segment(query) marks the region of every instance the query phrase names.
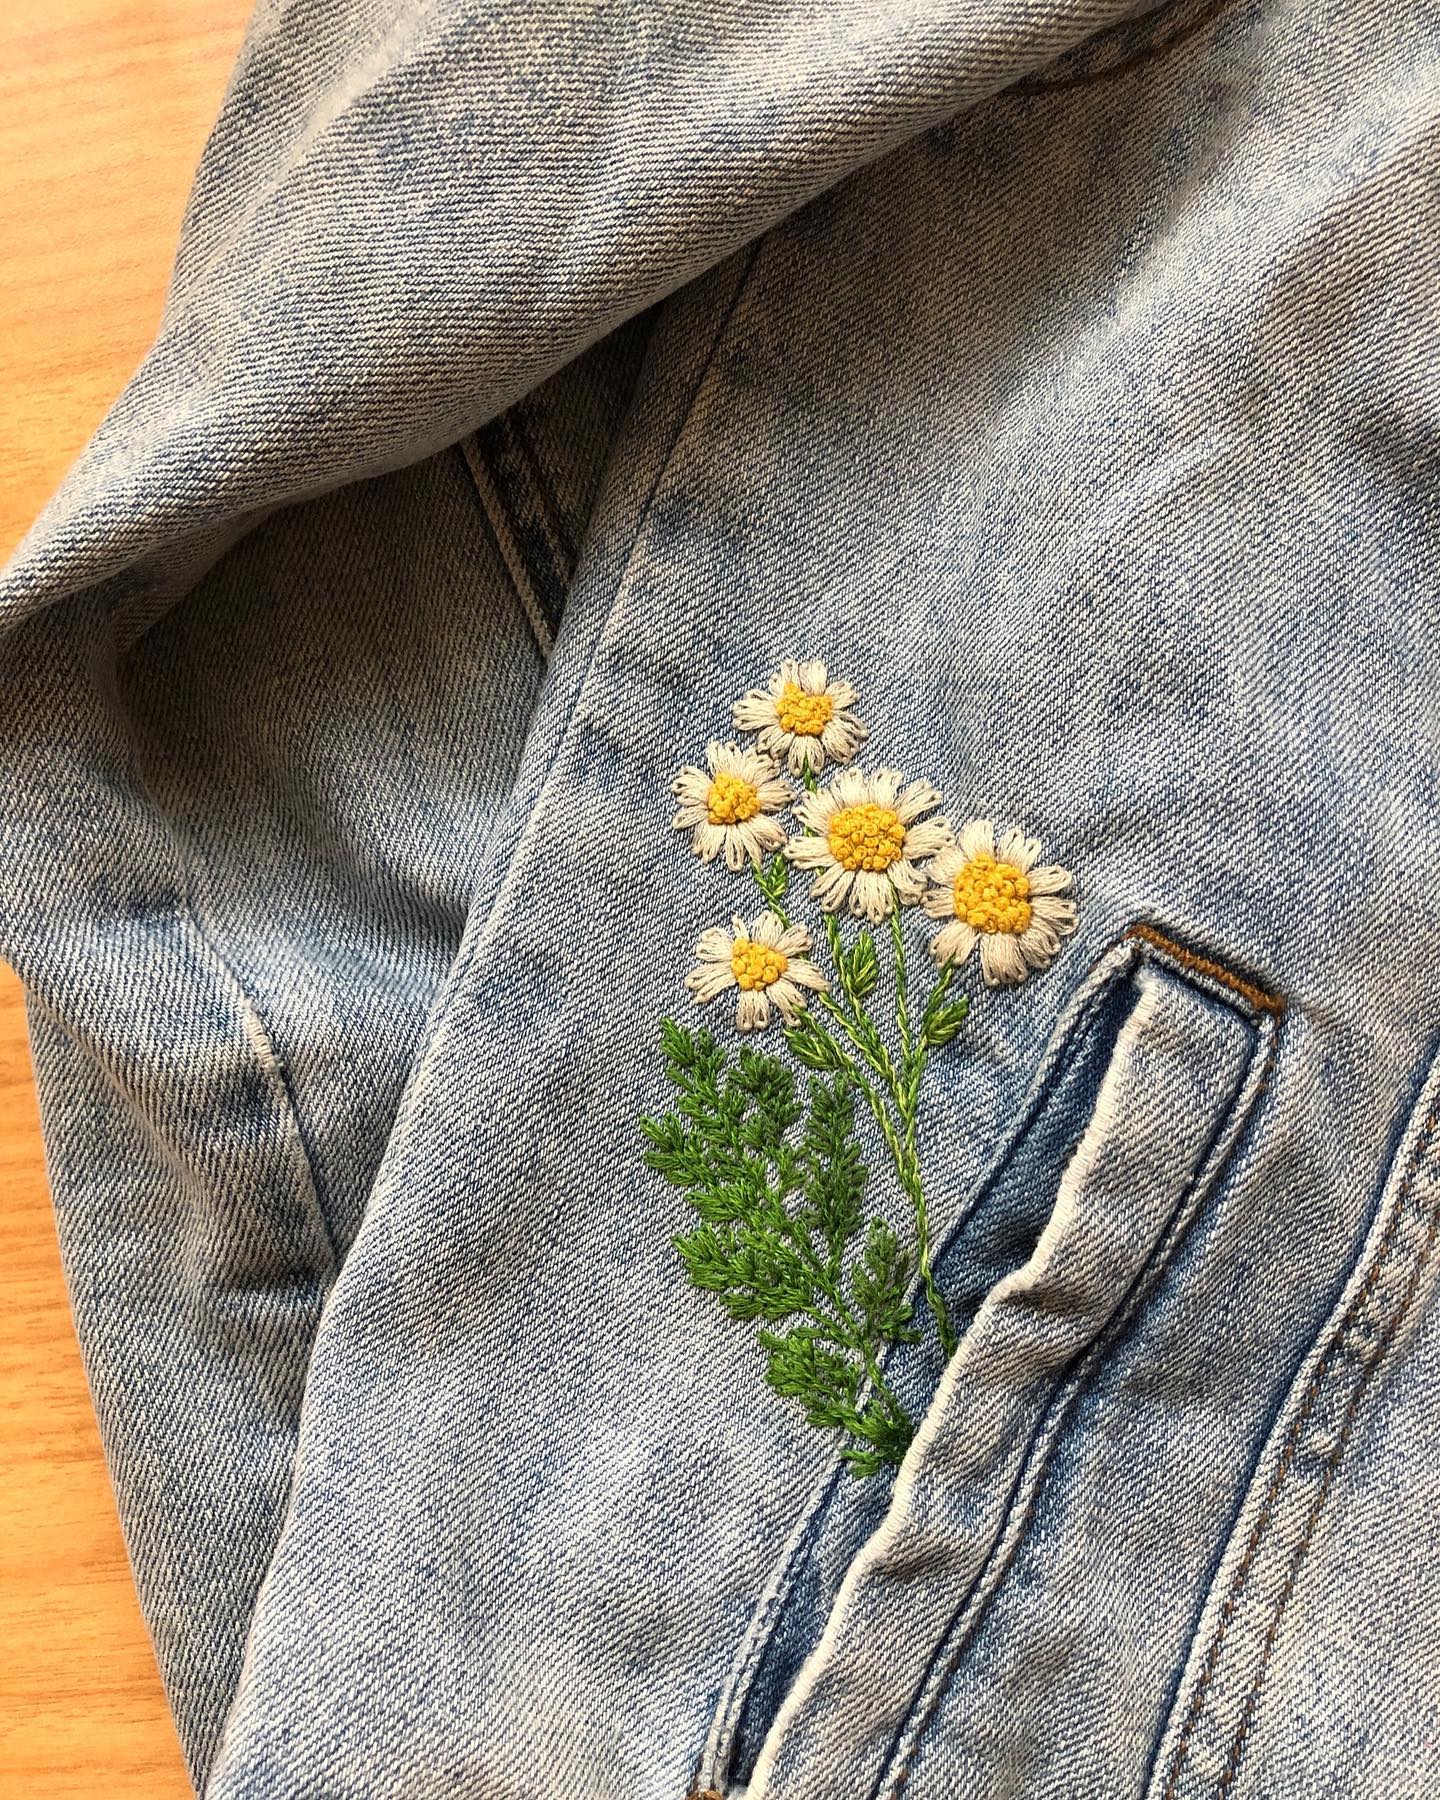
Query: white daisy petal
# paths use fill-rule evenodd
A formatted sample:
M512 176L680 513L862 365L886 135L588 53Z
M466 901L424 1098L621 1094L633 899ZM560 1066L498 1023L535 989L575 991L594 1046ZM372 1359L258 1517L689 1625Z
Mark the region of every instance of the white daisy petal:
M887 875L902 904L914 904L922 898L926 887L925 877L910 861L902 859L889 867Z
M817 868L825 866L833 860L825 836L802 836L790 838L784 848L784 854L789 861L802 868Z
M1032 867L1027 873L1031 896L1046 896L1070 892L1073 878L1070 871L1057 864L1051 864L1036 868Z
M695 947L695 954L705 961L723 961L728 968L733 940L731 935L721 927L711 927L702 933Z
M926 913L933 918L950 918L954 916L954 893L952 884L948 883L941 886L929 886L921 898L921 903Z
M856 872L850 902L850 910L873 925L883 921L896 905L896 895L889 875L864 870Z
M733 873L739 873L744 870L751 859L746 839L746 826L736 825L725 830L724 858L726 867Z
M1015 937L1006 933L986 933L981 936L980 949L982 972L986 983L991 986L1013 985L1024 980L1027 973L1027 964Z
M923 860L948 846L953 839L953 831L949 821L943 818L933 818L912 826L906 831L903 855L913 861Z
M953 885L954 876L968 859L963 851L958 845L950 844L940 850L930 863L928 872L933 880Z
M1032 918L1046 925L1060 935L1070 935L1076 929L1077 911L1074 901L1049 895L1038 895L1031 900Z
M801 986L820 992L828 991L830 984L828 979L812 960L802 957L792 959L786 972L789 979Z
M725 832L723 827L710 824L707 819L695 827L692 843L695 854L703 861L708 863L713 860L723 847L725 842Z
M902 771L889 767L881 767L873 772L868 779L868 793L866 797L874 804L895 810L899 814L897 799L904 783ZM867 778L860 776L862 783Z
M820 742L827 756L837 761L848 761L853 757L868 734L859 721L837 714L822 728Z
M768 998L772 1000L784 1018L789 1021L799 1012L804 1010L804 997L787 972L772 982L766 991Z
M685 765L678 772L671 784L670 791L673 796L691 805L704 805L708 797L710 786L710 777L706 772L692 765Z
M963 963L971 956L978 940L977 933L965 921L954 920L937 933L931 942L931 953L937 963L943 965L948 962Z
M824 767L824 750L818 738L796 735L792 741L789 753L789 763L792 771L802 776L807 772L817 773Z
M832 799L832 811L863 803L872 797L870 786L865 775L858 769L850 767L837 774L829 785L827 793Z
M767 726L774 726L777 722L774 698L761 690L750 690L732 707L732 721L738 730L755 731Z
M742 991L737 1004L737 1027L742 1032L763 1030L769 1025L770 1005L766 992L758 990Z
M909 825L922 814L939 805L944 797L929 781L918 780L909 784L894 803L897 814L903 823Z
M981 856L994 856L995 844L993 822L987 819L977 819L968 822L959 835L959 845L969 861Z
M1037 971L1046 968L1059 953L1060 941L1054 934L1033 926L1016 940L1018 948L1028 967Z
M1038 840L1026 838L1024 832L1018 828L1010 828L1000 839L995 853L997 860L1008 863L1024 872L1029 870L1040 854L1041 846Z
M805 925L797 922L786 927L774 946L789 958L804 956L811 947L811 933Z
M827 685L827 674L825 665L822 661L812 659L801 664L799 672L799 685L806 694L819 695L825 693Z
M1034 969L1046 967L1058 954L1061 945L1058 935L1047 927L1033 924L1014 939L1029 968Z
M773 948L778 948L785 929L783 922L773 911L768 910L756 915L751 925L751 940Z
M844 903L855 878L851 873L836 865L824 869L817 875L813 889L813 894L824 910L831 912L839 910Z
M857 689L847 680L837 679L830 683L827 691L837 710L847 709L853 706L858 699Z
M794 805L794 814L801 824L814 832L823 834L835 812L839 810L839 803L834 790L833 782L829 786L814 793L805 793Z
M708 963L692 970L685 978L685 985L699 1004L707 1004L727 988L736 984L727 956L725 963Z

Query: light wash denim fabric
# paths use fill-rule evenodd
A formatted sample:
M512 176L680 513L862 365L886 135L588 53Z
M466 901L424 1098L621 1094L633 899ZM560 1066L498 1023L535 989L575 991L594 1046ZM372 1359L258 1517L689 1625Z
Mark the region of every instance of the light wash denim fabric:
M1383 1800L1440 1793L1440 505L1440 14L1423 0L1115 0L613 6L262 1L198 178L157 346L4 577L1 946L28 985L51 1173L75 1312L138 1581L197 1786L216 1800L954 1800L995 1796ZM670 777L725 728L731 702L789 656L820 656L859 687L879 756L940 785L949 815L1021 822L1075 873L1080 929L1052 967L1002 999L965 973L974 1012L939 1069L921 1137L958 1350L904 1346L888 1371L922 1422L899 1472L860 1483L762 1378L754 1340L687 1284L671 1244L686 1208L643 1164L638 1118L667 1104L658 1040L702 930L746 903L671 830Z

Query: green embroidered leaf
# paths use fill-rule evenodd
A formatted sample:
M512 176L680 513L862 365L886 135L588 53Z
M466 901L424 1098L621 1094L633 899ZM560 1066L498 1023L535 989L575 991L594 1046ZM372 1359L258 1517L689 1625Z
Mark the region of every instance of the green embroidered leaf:
M865 1440L863 1444L848 1447L841 1452L853 1475L863 1477L876 1473L888 1464L899 1464L915 1434L913 1424L904 1413L888 1407L877 1397L868 1402L860 1415L859 1426L854 1435Z
M773 905L777 905L785 899L789 887L790 869L788 861L781 854L776 854L768 864L754 863L753 873L756 884L763 896Z
M816 1028L806 1014L800 1014L796 1021L785 1028L785 1041L792 1054L807 1067L822 1072L838 1071L844 1067L843 1061L832 1040Z
M847 959L847 968L842 978L852 997L857 1001L865 999L873 990L879 978L879 963L876 945L869 931L862 931Z
M936 1047L948 1044L955 1036L968 1015L968 1002L963 998L954 1002L940 1005L932 1011L927 1011L923 1027L923 1036L926 1043Z
M667 1071L678 1092L672 1112L642 1121L646 1163L686 1194L698 1224L672 1240L693 1286L715 1296L731 1320L758 1322L769 1386L800 1403L810 1424L847 1433L846 1461L854 1474L872 1474L902 1456L912 1426L883 1380L879 1360L888 1344L914 1340L904 1296L910 1261L889 1225L864 1218L866 1171L855 1135L855 1097L845 1078L811 1081L806 1102L798 1098L794 1073L782 1062L746 1044L731 1062L710 1036L666 1021L662 1032ZM825 1040L792 1027L807 1049ZM867 1233L857 1255L854 1244L863 1228Z
M824 1239L830 1273L837 1271L846 1245L862 1223L864 1190L868 1174L854 1136L854 1095L842 1081L811 1083L811 1108L804 1135L801 1154L804 1192L808 1207L803 1217Z
M912 1310L905 1297L912 1272L912 1259L888 1224L878 1219L871 1222L862 1259L853 1271L851 1285L856 1305L871 1332L890 1341L900 1342L917 1341L919 1334L911 1330Z
M855 1401L862 1378L862 1370L841 1352L823 1342L813 1327L798 1327L783 1336L761 1331L758 1339L767 1353L766 1381L776 1393L802 1401L808 1423L821 1429L838 1428L853 1429L859 1424Z

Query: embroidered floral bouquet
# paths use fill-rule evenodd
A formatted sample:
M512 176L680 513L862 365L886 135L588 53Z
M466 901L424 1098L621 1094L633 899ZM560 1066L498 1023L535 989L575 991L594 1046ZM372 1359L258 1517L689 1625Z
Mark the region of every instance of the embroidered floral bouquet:
M889 1347L921 1338L909 1294L917 1283L947 1359L956 1339L931 1267L930 1220L916 1141L927 1058L957 1036L969 1003L951 992L957 969L977 950L987 985L1010 986L1051 962L1077 922L1068 871L1039 863L1040 844L1011 829L998 840L990 820L972 820L956 836L936 787L883 766L868 773L851 764L869 738L849 682L829 680L823 663L786 661L768 683L734 704L734 725L755 743L710 742L704 768L684 766L673 783L676 828L690 833L695 855L754 882L764 906L701 934L686 988L704 1005L735 989L738 1032L763 1033L778 1014L789 1057L811 1072L803 1098L791 1065L746 1043L735 1052L669 1018L661 1025L668 1075L679 1097L665 1116L643 1120L648 1164L686 1194L699 1224L673 1240L694 1286L715 1294L731 1319L757 1322L770 1386L802 1403L809 1424L845 1433L842 1457L860 1477L901 1461L914 1427L881 1367ZM866 1172L855 1130L857 1104L872 1114L911 1215L907 1237L865 1209ZM917 905L941 924L928 945L937 972L925 998L912 997L903 909ZM808 872L824 941L823 961L790 899L790 868ZM864 922L853 935L839 923L842 912ZM882 1030L877 1003L883 995L893 1016Z

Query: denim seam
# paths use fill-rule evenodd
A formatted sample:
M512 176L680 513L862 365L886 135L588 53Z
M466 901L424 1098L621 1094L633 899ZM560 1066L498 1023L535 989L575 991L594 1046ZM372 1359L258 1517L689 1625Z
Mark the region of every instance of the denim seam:
M312 1211L328 1254L329 1268L317 1272L326 1287L337 1271L340 1260L335 1237L322 1200L313 1151L299 1113L288 1071L274 1037L254 999L217 944L201 924L189 890L191 873L186 859L184 899L175 912L229 990L239 1012L247 1044L286 1126L292 1164L302 1196Z
M895 1735L895 1755L874 1792L885 1800L900 1800L926 1731L957 1674L973 1632L1001 1585L1034 1515L1053 1448L1068 1416L1106 1362L1140 1320L1180 1241L1256 1121L1274 1066L1279 1028L1273 1019L1261 1025L1237 1084L1235 1102L1220 1121L1197 1171L1177 1202L1163 1232L1105 1325L1056 1378L1055 1389L1030 1437L1030 1443L991 1548L935 1652L927 1676ZM996 1581L982 1593L985 1578L1003 1553L1007 1560ZM1228 1141L1225 1127L1239 1112L1240 1128ZM933 1679L944 1655L948 1661L939 1680ZM927 1698L924 1690L935 1680Z
M247 1048L266 1085L283 1123L297 1195L319 1232L328 1260L327 1268L315 1271L323 1293L334 1279L340 1261L335 1238L322 1198L321 1184L312 1148L302 1123L286 1067L274 1037L257 1004L210 932L203 926L195 898L194 851L183 828L177 825L162 803L147 770L140 742L132 742L131 764L136 788L163 827L177 885L173 916L188 933L236 1005ZM107 685L109 701L120 717L128 717L120 701L119 662L118 654Z
M565 525L553 486L545 472L525 422L523 401L505 415L501 422L515 449L517 462L522 469L529 489L534 512L546 537L556 569L567 583L573 578L577 561L577 552Z
M748 1627L739 1662L725 1685L699 1769L696 1782L715 1785L728 1784L735 1736L748 1701L755 1674L773 1640L774 1629L795 1587L805 1556L824 1522L845 1466L836 1454L816 1489L807 1520L782 1558Z
M510 512L477 432L462 439L459 448L479 500L483 519L497 554L509 577L510 583L543 659L547 666L553 654L555 639L533 580L533 573L525 556Z
M1041 73L1020 79L1008 91L1013 94L1028 95L1070 91L1119 79L1145 64L1159 59L1197 35L1213 23L1234 4L1236 0L1212 0L1196 14L1177 24L1167 36L1140 46L1114 63L1088 72L1048 79ZM1125 32L1136 32L1155 21L1155 13L1121 28ZM1161 5L1156 13L1179 10L1178 0L1176 5ZM1080 49L1095 49L1094 40Z
M545 766L531 775L524 755L504 807L485 835L485 854L477 870L471 913L460 947L431 1003L397 1114L397 1126L423 1081L428 1061L450 1015L459 987L480 955L520 857L529 826L544 803L557 776L566 747L582 728L580 713L611 620L624 595L638 548L663 481L672 467L708 382L718 348L738 311L764 239L753 243L728 295L718 304L711 342L701 361L668 443L648 482L608 605L600 606L592 642L583 650L584 666L576 672L573 689L557 700L553 742Z
M1297 1451L1333 1364L1347 1346L1362 1312L1376 1291L1395 1246L1408 1202L1440 1127L1440 1103L1427 1113L1406 1171L1363 1282L1312 1373L1278 1459L1260 1511L1233 1577L1180 1734L1161 1800L1176 1800L1186 1763L1224 1647L1257 1556L1276 1517L1295 1463ZM1364 1359L1354 1377L1351 1395L1331 1449L1327 1452L1317 1496L1289 1562L1271 1617L1216 1794L1228 1793L1236 1778L1258 1698L1278 1636L1281 1620L1346 1447L1353 1422L1370 1381L1409 1311L1440 1232L1440 1207L1432 1210L1427 1233L1413 1253L1408 1284L1387 1330Z

